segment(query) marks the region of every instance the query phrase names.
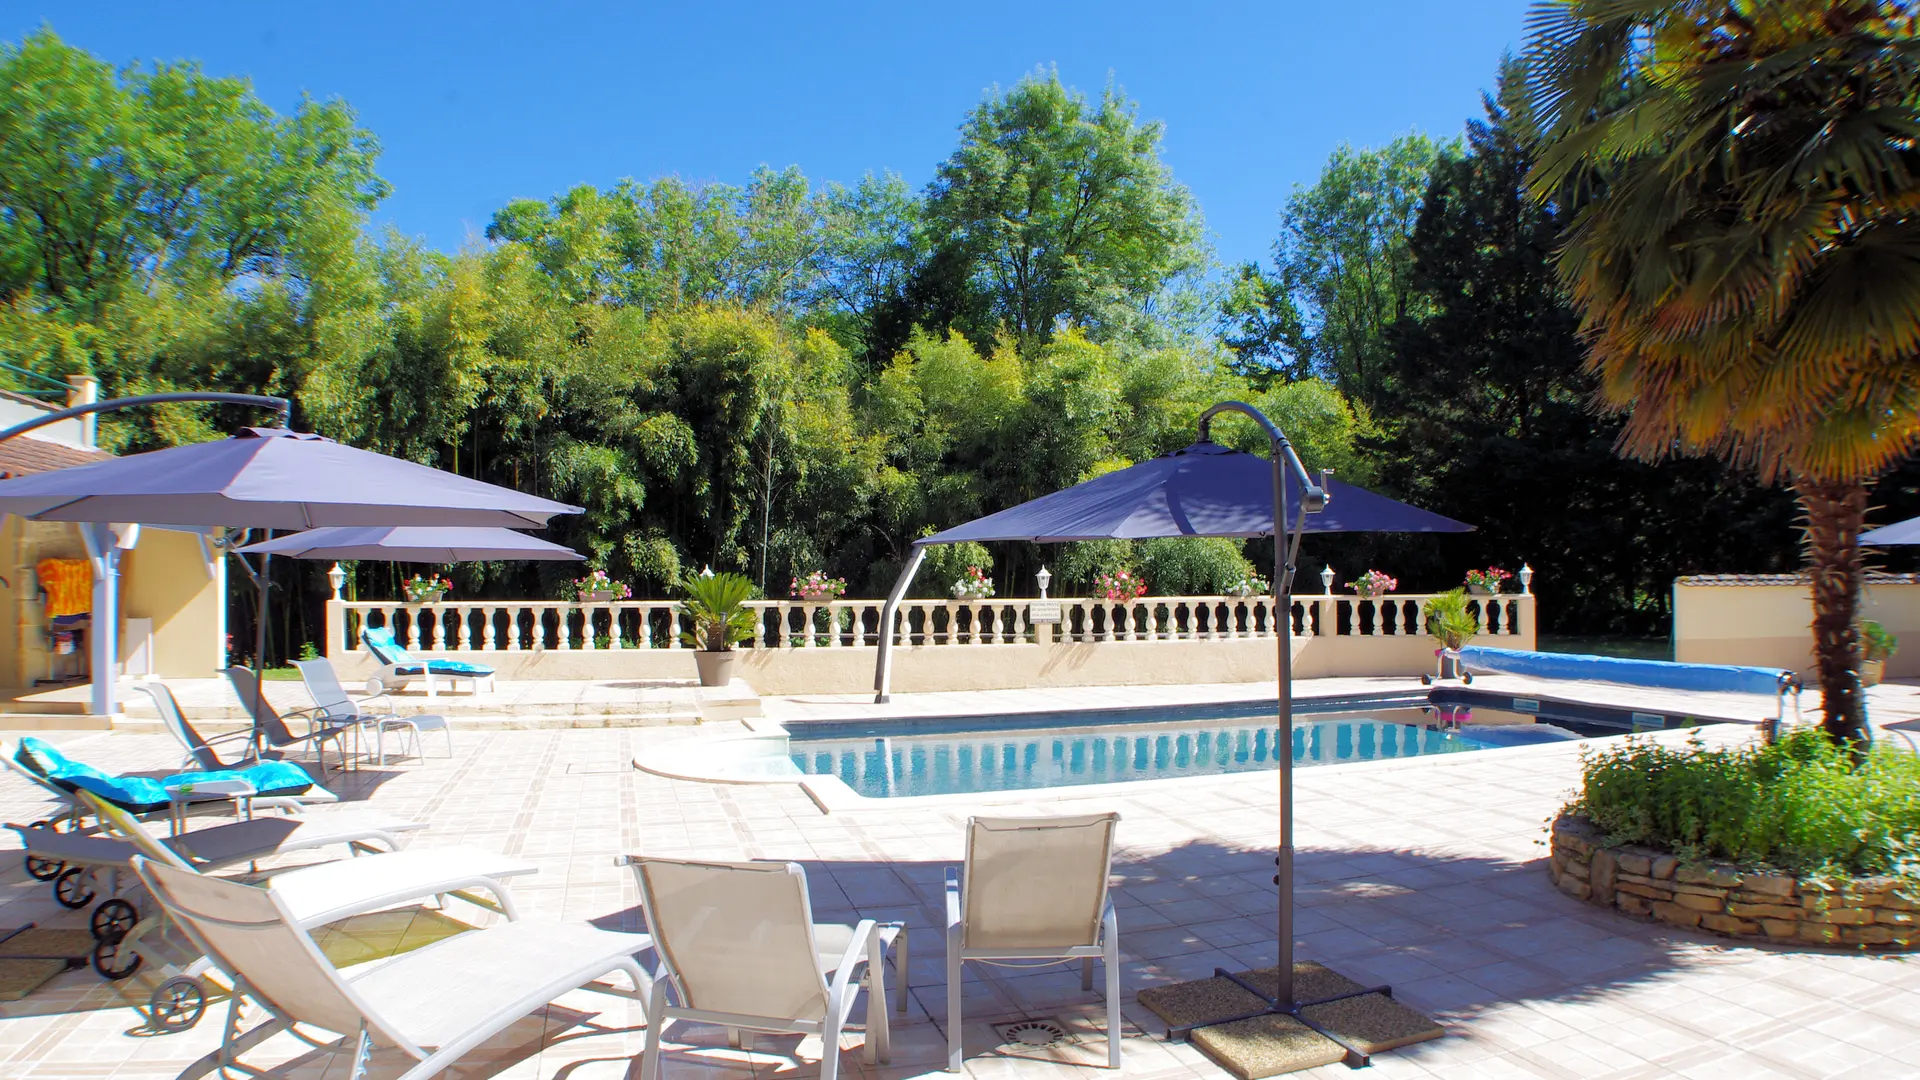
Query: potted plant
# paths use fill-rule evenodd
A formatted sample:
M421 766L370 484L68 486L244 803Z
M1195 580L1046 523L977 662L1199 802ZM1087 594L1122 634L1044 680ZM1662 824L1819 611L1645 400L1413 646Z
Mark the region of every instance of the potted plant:
M1480 627L1478 616L1470 608L1467 594L1462 587L1431 597L1425 605L1424 624L1426 631L1441 647L1435 652L1439 659L1439 673L1441 678L1459 677L1458 651L1476 636Z
M824 571L816 570L803 577L791 579L790 586L791 595L797 599L810 602L827 602L838 598L844 594L846 589L846 580L839 578L828 577Z
M979 600L989 598L995 595L994 585L980 566L968 566L960 578L953 583L951 591L956 600Z
M756 616L746 605L753 587L745 576L733 572L690 578L683 586L685 595L678 609L692 620L693 628L681 634L681 642L696 650L695 658L701 686L724 686L730 682L735 658L733 645L754 638Z
M1860 679L1862 686L1870 687L1880 683L1884 675L1885 661L1898 649L1898 638L1877 621L1866 621L1861 625L1862 664Z
M1143 577L1127 570L1099 574L1094 581L1094 592L1111 604L1130 603L1147 593L1147 584Z
M431 604L441 602L450 590L450 582L436 574L429 577L416 575L404 582L403 588L409 604Z
M604 603L631 597L631 589L627 584L614 581L605 570L595 569L583 578L574 580L573 585L580 603Z
M1370 599L1387 594L1397 589L1398 583L1396 579L1380 571L1371 569L1354 581L1346 583L1360 599Z
M1469 570L1465 577L1466 586L1473 595L1494 595L1501 591L1503 582L1511 578L1513 574L1498 567L1491 566L1483 570Z

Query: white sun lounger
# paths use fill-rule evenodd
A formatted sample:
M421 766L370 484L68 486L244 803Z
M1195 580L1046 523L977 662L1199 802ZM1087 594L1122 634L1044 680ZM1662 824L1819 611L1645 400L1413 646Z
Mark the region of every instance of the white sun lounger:
M1038 818L969 818L964 882L949 868L946 885L949 1071L960 1071L962 1064L962 966L964 961L1082 960L1082 990L1092 989L1092 960L1104 960L1109 1068L1121 1068L1121 1016L1117 918L1108 891L1113 833L1119 814Z
M659 1080L662 1029L676 1018L726 1026L730 1031L815 1032L822 1040L821 1080L836 1080L840 1038L862 985L868 988L864 1058L870 1063L890 1060L890 1036L885 999L885 949L894 944L900 1011L906 1008L906 928L864 920L856 926L813 923L804 870L796 864L775 862L717 863L630 857L618 861L631 866L640 884L642 901L661 961L661 975L647 1004L648 1029L639 1080ZM667 1005L666 991L670 983L679 1004Z
M186 1068L178 1080L193 1080L235 1065L241 1054L298 1023L339 1034L353 1058L349 1080L364 1078L374 1046L395 1047L416 1062L399 1080L423 1080L444 1070L499 1031L571 990L585 988L642 999L652 986L635 956L653 945L649 936L605 931L587 925L518 921L464 933L344 977L323 955L277 891L201 876L136 856L134 867L157 900L236 986L221 1047ZM267 1010L267 1020L241 1033L239 1003L243 994ZM633 985L631 991L594 981L618 973Z
M384 852L272 873L266 880L282 897L299 926L306 929L392 906L433 897L455 896L512 920L519 918L505 879L538 872L536 864L469 846ZM209 994L197 980L206 962L175 948L159 910L140 911L125 900L115 900L96 911L95 969L104 977L116 980L130 976L145 964L179 971L179 977L163 983L151 999L149 1012L157 1028L177 1031L194 1025ZM188 872L199 872L132 816L83 793L101 819L144 858ZM189 987L173 986L183 978L193 984Z

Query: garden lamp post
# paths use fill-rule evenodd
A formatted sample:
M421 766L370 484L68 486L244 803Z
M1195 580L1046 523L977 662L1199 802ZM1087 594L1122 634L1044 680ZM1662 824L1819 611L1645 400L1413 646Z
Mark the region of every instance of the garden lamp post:
M1522 595L1530 595L1530 583L1535 573L1530 565L1523 562L1523 565L1518 572L1517 577L1521 587Z
M1323 587L1324 595L1332 595L1332 587L1335 576L1335 573L1330 565L1325 565L1319 576L1323 583Z
M338 562L335 562L327 572L326 576L331 587L333 600L341 600L342 592L346 578L345 572Z
M1052 576L1043 564L1036 575L1036 581L1038 586L1040 599L1047 599L1049 586L1052 579Z

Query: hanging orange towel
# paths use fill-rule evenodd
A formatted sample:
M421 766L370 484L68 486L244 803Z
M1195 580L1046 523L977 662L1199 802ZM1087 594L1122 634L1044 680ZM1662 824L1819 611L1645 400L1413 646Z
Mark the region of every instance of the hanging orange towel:
M49 617L57 618L90 613L93 577L91 563L85 559L43 559L36 565L36 574L42 589L47 593L46 610Z

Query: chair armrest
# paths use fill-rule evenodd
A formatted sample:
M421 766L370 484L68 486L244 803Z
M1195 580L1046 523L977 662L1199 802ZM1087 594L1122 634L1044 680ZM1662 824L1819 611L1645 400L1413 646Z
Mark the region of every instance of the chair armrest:
M351 699L356 709L360 710L362 715L393 717L399 716L389 693L374 694L355 699ZM366 707L377 700L385 702L384 711L378 712L371 711Z
M863 959L872 965L881 963L884 958L869 956L869 944L877 928L874 920L866 919L856 925L850 940L829 985L836 990L848 987L854 970Z
M961 926L961 895L960 872L958 868L950 867L946 869L945 884L946 924L950 938L957 935Z

